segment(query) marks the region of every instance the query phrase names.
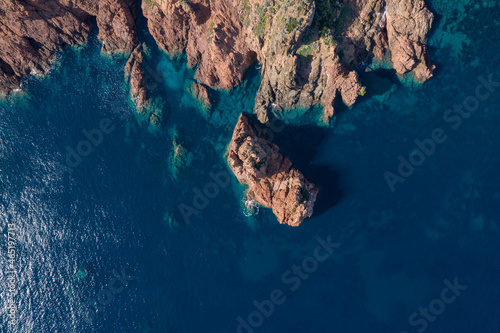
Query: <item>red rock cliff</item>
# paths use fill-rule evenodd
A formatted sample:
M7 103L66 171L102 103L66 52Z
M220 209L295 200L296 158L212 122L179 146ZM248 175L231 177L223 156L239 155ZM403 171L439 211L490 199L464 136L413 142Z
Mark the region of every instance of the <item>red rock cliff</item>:
M338 97L351 106L357 99L361 86L354 68L371 56L381 59L389 55L397 74L412 72L417 80L424 81L432 76L434 66L430 63L425 42L433 20L433 14L426 8L423 0L226 0L144 0L141 7L148 20L148 28L160 47L172 55L185 51L190 66L198 65L196 75L198 80L210 87L229 89L240 83L246 70L257 59L262 65L262 80L256 99L256 111L261 122L267 122L270 108L281 109L322 103L326 120L334 114L334 102ZM138 43L135 22L135 0L5 0L0 3L0 94L5 95L19 87L20 77L31 73L44 74L49 70L55 50L66 44L85 43L91 28L89 17L96 17L103 53L130 53Z
M55 51L66 45L82 44L86 42L91 28L90 17L96 17L99 30L98 38L103 42L102 51L108 53L130 53L137 42L134 14L135 10L135 0L2 0L0 4L0 94L5 95L20 87L20 77L30 74L46 74L50 69Z

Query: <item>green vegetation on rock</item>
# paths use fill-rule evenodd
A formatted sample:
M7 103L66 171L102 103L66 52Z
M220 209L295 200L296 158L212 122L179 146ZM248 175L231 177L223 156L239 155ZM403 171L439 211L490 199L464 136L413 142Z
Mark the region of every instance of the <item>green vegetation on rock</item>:
M286 25L286 29L288 33L290 33L294 31L298 26L298 20L293 17L291 17L287 20Z
M339 10L339 6L337 6L338 0L316 0L316 13L319 25L319 30L323 35L324 29L328 30L336 24L335 19L337 15L337 11Z
M366 86L362 86L358 94L361 96L364 96L366 93Z
M150 7L154 6L158 6L160 5L153 0L145 0L147 6Z
M247 27L251 26L254 33L258 37L263 38L266 31L267 23L273 20L276 15L281 11L281 17L278 18L285 24L286 31L289 33L293 32L300 25L300 20L295 17L291 17L287 11L299 12L303 11L306 6L306 3L312 0L264 0L262 4L259 2L255 2L252 0L242 0L241 11L241 20L246 28Z
M311 28L316 31L319 37L324 39L324 42L329 45L333 45L335 40L340 41L342 38L342 34L345 24L351 15L351 10L346 2L342 3L337 0L315 0L316 8L314 22Z
M258 170L260 170L264 164L264 161L259 161L261 162L256 163L254 167Z
M250 5L249 0L243 0L242 3L243 10L242 11L241 18L243 23L245 27L248 27L250 24L250 15L252 12L251 3Z
M256 36L260 37L264 36L265 29L267 21L275 14L276 8L274 5L274 1L269 0L265 0L262 6L255 2L255 13L257 17L257 22L254 27L254 32Z

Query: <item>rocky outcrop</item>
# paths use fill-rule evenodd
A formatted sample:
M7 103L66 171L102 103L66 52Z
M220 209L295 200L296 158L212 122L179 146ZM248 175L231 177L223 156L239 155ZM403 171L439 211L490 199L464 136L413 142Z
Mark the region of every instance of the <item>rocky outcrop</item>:
M320 103L324 106L325 121L334 114L334 99L341 98L348 107L355 102L362 86L354 68L371 57L382 59L389 55L395 69L399 75L412 72L417 80L424 81L432 76L433 66L429 61L425 41L434 17L426 7L423 0L349 0L345 1L327 0L222 0L218 1L200 0L146 0L142 5L149 29L161 48L174 56L185 49L190 67L198 64L196 78L211 87L230 89L240 82L246 70L256 58L262 64L262 81L256 99L255 111L261 122L267 122L269 109L283 109Z
M102 51L110 54L119 53L130 53L138 41L134 17L128 4L123 0L100 0L99 5L99 10L97 14L97 23L99 31L98 38L103 42ZM135 2L133 4L135 7Z
M412 1L408 0L402 1L392 0L388 8L386 28L389 48L391 52L393 66L398 74L403 74L412 70L418 80L424 81L431 77L435 66L431 64L428 55L427 49L425 45L427 34L431 28L433 20L433 14L427 9L422 1Z
M125 69L125 78L130 87L130 93L131 97L139 112L142 111L147 101L147 95L146 91L145 84L144 72L141 65L143 60L142 51L142 46L138 45L131 54L126 64Z
M55 51L66 45L85 44L92 27L90 19L96 17L99 30L99 39L103 41L103 52L112 53L130 53L137 42L135 23L133 14L135 1L131 0L2 0L0 6L0 94L5 95L14 90L20 88L20 77L31 74L43 75L49 71L55 55Z
M209 110L211 107L211 103L209 91L207 87L205 85L198 82L193 82L193 83L190 88L190 91L193 96L202 106L204 110Z
M246 194L249 202L255 201L259 204L272 209L280 223L297 226L306 218L311 216L318 191L314 184L308 182L302 174L292 166L291 161L280 153L278 146L264 139L257 136L246 116L241 114L233 133L232 139L228 147L227 158L230 167L240 183L248 185Z
M343 25L344 32L339 41L347 62L351 64L357 64L356 58L372 55L376 58L382 59L389 52L392 64L397 73L401 75L412 71L417 80L422 82L430 78L435 67L430 63L425 42L433 21L433 14L426 8L423 0L365 0L358 3L350 3L346 10L350 14L345 14Z
M326 120L334 113L333 106L336 98L342 98L347 105L351 105L355 102L360 86L357 74L341 64L338 46L332 43L317 41L306 47L301 46L304 40L312 36L305 36L314 22L316 7L316 2L300 0L290 5L281 4L274 8L275 13L265 24L265 31L261 37L256 27L249 24L248 33L256 33L261 47L260 53L262 60L262 83L259 89L255 107L260 122L268 122L267 112L272 107L280 109L301 106L309 106L319 103L323 104ZM259 17L254 14L249 14L255 16L250 20L258 22Z

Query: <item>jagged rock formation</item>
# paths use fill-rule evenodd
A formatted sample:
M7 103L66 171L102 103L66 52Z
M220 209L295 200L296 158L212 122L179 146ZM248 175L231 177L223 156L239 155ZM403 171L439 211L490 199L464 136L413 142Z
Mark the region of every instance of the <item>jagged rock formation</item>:
M49 71L56 51L65 45L85 44L92 26L90 20L92 16L96 17L99 30L99 39L103 41L102 52L111 53L130 53L137 42L137 37L135 25L135 0L2 0L0 6L0 93L5 96L12 91L20 88L20 78L29 74L43 75Z
M434 66L429 62L425 41L433 20L433 14L426 8L423 0L349 0L345 1L329 0L222 0L218 1L200 0L146 0L142 5L149 29L161 48L172 55L186 50L190 67L198 64L196 78L211 87L227 89L237 85L252 62L256 59L262 64L262 81L256 100L256 111L260 120L266 123L270 108L280 109L321 103L324 107L326 120L333 115L335 98L341 98L348 105L352 105L356 100L361 87L358 76L353 70L371 56L381 59L390 53L393 66L399 75L412 71L417 80L424 81L432 76Z
M198 64L196 75L197 79L211 87L216 87L224 89L229 89L240 83L245 72L256 58L256 54L251 51L244 38L245 33L242 29L239 15L233 3L226 1L157 1L149 0L142 3L143 14L148 18L148 28L160 47L168 53L175 55L185 50L190 67Z
M125 69L125 77L130 86L130 91L131 97L137 108L140 113L145 105L147 101L147 95L146 91L145 84L144 72L141 65L143 60L142 51L142 45L138 45L131 54L126 64Z
M240 183L248 185L247 198L273 210L280 223L297 226L306 218L311 216L318 191L314 184L308 182L302 174L292 166L291 161L280 153L278 146L262 138L258 137L248 121L247 117L241 114L228 147L227 158L229 165Z

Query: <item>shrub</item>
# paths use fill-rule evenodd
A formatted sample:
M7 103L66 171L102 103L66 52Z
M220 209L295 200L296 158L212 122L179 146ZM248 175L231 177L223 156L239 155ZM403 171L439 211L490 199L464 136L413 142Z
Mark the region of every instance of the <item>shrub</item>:
M290 33L294 31L298 26L298 20L292 17L287 20L286 27L287 32Z

